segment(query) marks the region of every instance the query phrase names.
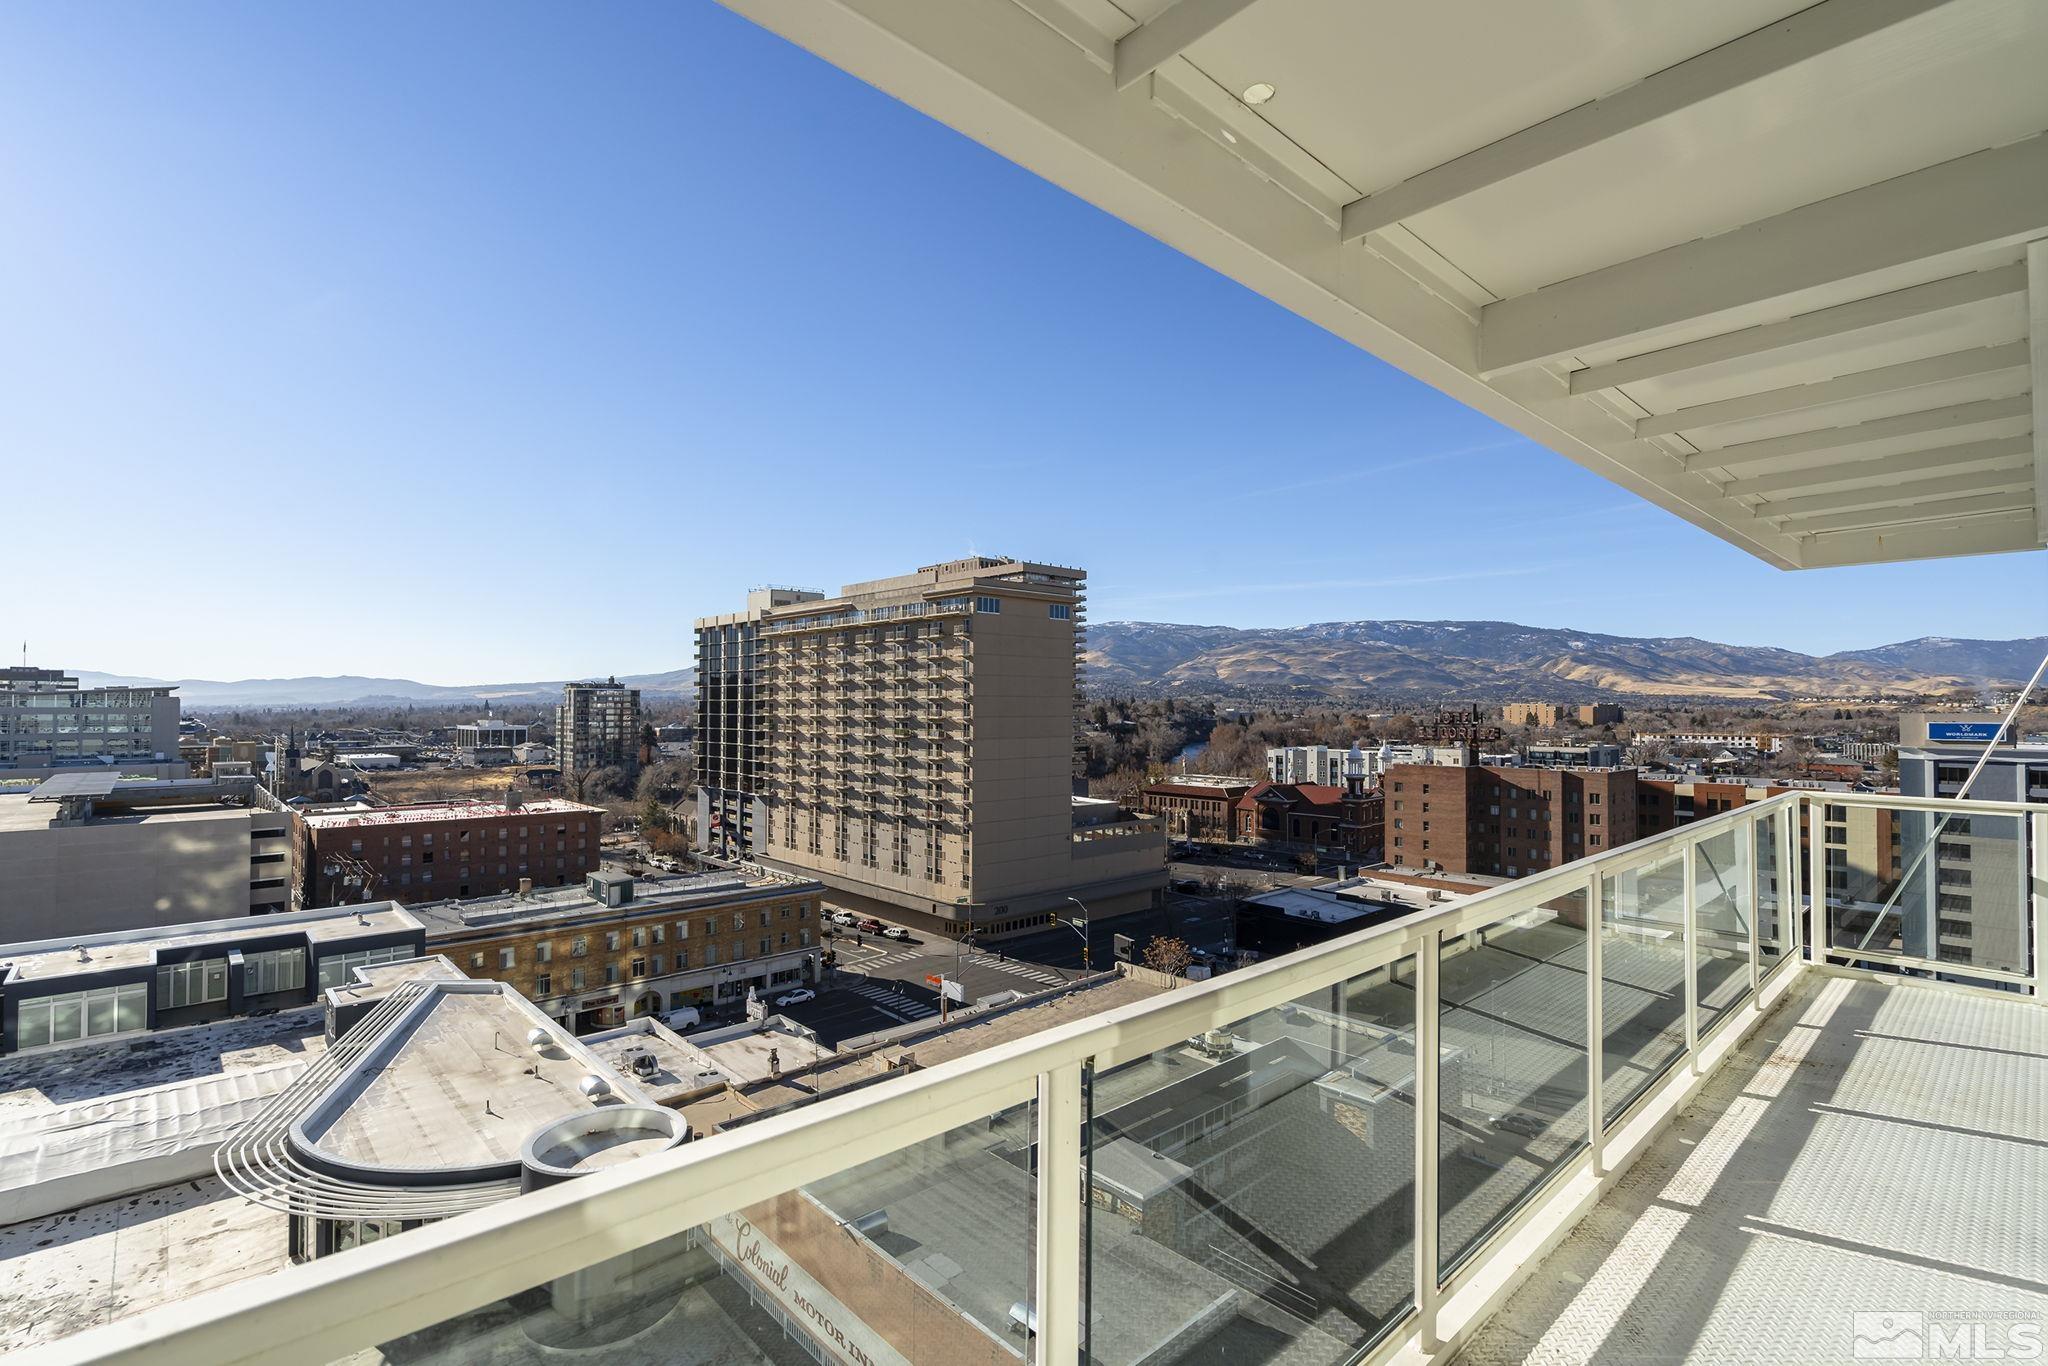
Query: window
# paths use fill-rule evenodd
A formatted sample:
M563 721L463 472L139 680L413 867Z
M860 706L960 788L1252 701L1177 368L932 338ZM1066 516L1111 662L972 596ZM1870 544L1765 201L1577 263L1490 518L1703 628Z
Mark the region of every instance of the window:
M14 1042L17 1049L136 1031L146 1028L148 984L136 982L55 996L27 999L19 1004Z
M770 940L764 936L758 942L758 955L765 956L769 954L770 950Z
M645 957L636 957L631 960L630 969L630 975L635 978L641 978L647 976L647 961Z
M585 973L583 967L572 968L571 979L571 991L583 991L585 984Z
M225 1001L228 995L228 965L226 959L209 959L193 962L162 965L157 970L157 1003L159 1010L207 1003Z
M607 951L617 951L621 946L621 936L620 931L606 931L605 944Z
M655 954L652 958L652 973L657 976L663 975L665 969L664 954Z
M714 944L706 944L704 952L704 962L706 966L714 966L719 962L718 946ZM686 955L679 954L678 961L680 966L685 961Z
M552 994L552 981L551 974L543 972L536 975L535 982L535 991L536 995L543 998Z
M536 963L546 964L552 961L552 941L540 941L535 946Z
M579 936L572 939L571 950L571 957L583 957L587 955L588 949L588 941L586 937Z
M1049 604L1049 617L1054 620L1071 620L1072 613L1071 604Z
M414 950L408 945L401 944L365 950L326 955L319 959L318 984L322 989L345 984L352 980L354 968L407 960L415 956Z
M249 953L244 954L244 996L264 995L284 991L301 991L305 983L305 951L302 947Z
M517 952L515 947L504 947L499 950L499 961L498 965L500 970L508 970L516 967Z
M991 596L976 596L975 601L975 612L994 614L1001 612L1001 599Z
M605 980L607 984L617 984L620 980L620 969L618 963L612 963L606 965L605 974Z
M470 956L470 960L469 965L472 970L480 971L484 965L484 955L480 952L473 952Z

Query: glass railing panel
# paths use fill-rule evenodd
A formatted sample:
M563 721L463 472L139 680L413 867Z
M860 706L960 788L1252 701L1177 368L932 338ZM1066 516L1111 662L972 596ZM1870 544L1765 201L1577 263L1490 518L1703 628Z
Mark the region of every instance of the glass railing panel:
M1611 1123L1685 1052L1685 982L1688 969L1684 947L1684 868L1682 854L1675 853L1666 859L1602 879L1601 949L1604 1123Z
M505 1299L348 1359L418 1366L466 1366L478 1362L686 1363L713 1366L872 1360L935 1366L1009 1366L1029 1356L1035 1231L1035 1105L1028 1102L809 1185L751 1205L587 1269L569 1272Z
M1556 1169L1587 1144L1587 916L1583 886L1533 910L1444 942L1441 960L1441 1050L1439 1140L1439 1246L1441 1267L1452 1268Z
M1696 843L1693 856L1693 880L1695 927L1692 969L1695 979L1698 1036L1704 1038L1749 992L1749 944L1754 907L1750 883L1753 850L1747 829L1732 825Z
M1174 1366L1178 1363L1345 1362L1402 1318L1412 1305L1415 1141L1415 977L1412 957L1099 1073L1091 1082L1087 1233L1088 1361L1098 1366Z
M1838 957L1877 967L1888 957L1953 968L1966 979L1971 968L2024 976L2030 969L2026 823L2024 817L1845 806L1825 807L1821 825L1827 870L1829 947Z
M1791 880L1787 871L1780 868L1779 838L1786 815L1782 810L1755 822L1753 848L1758 870L1757 891L1758 956L1761 971L1767 973L1787 952L1791 943L1786 908L1788 904L1796 904L1796 898L1792 898Z

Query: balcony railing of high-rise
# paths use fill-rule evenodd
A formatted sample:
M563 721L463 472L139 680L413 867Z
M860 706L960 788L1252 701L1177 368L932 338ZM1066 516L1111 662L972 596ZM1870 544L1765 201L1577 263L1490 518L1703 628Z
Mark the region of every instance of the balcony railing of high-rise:
M178 1363L513 1360L560 1349L590 1360L1167 1363L1196 1359L1325 1362L1440 1358L1461 1346L1621 1178L1800 978L1851 978L2033 1011L2044 989L2040 943L2048 884L2048 806L1803 791L1781 796L1271 961L773 1115L670 1151L75 1335L29 1359Z

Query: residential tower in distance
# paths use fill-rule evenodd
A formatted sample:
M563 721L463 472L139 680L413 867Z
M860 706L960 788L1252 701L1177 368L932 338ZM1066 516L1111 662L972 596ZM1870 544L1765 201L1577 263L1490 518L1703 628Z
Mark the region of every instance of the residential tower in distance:
M633 767L638 761L642 720L640 689L623 686L614 676L603 682L567 683L556 714L556 742L559 764L564 774L587 772L607 767Z
M840 901L944 933L1008 934L1076 913L1070 897L1101 918L1158 905L1165 885L1163 825L1107 802L1075 797L1075 714L1086 574L1079 570L997 557L972 557L846 588L834 598L778 589L755 594L744 612L697 622L700 697L698 842L706 852L745 858L826 883Z

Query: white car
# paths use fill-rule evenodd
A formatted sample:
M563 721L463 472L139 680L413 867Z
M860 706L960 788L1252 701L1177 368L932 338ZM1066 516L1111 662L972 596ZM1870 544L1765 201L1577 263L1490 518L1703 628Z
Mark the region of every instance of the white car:
M884 938L900 941L909 941L912 936L908 930L899 926L891 926L884 929L881 933Z
M849 912L840 910L831 912L828 917L833 923L841 925L852 925L856 918Z
M774 998L774 1004L778 1007L786 1007L806 1003L815 999L816 993L808 988L800 988Z

